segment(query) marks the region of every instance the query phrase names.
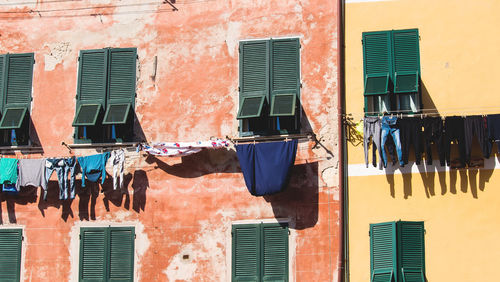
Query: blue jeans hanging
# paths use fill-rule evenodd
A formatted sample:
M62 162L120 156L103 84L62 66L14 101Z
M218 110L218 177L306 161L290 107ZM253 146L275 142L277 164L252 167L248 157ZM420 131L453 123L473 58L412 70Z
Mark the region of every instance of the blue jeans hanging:
M397 125L397 117L383 116L381 124L381 146L382 158L384 167L387 167L387 155L385 149L385 145L387 141L389 134L393 139L395 145L398 158L401 167L405 165L402 158L402 153L400 137L400 133L399 129Z

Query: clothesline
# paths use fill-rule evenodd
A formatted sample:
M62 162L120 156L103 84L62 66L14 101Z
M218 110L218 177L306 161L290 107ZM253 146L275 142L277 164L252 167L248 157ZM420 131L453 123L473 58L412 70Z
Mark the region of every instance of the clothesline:
M464 116L464 114L481 115L495 114L500 113L500 107L496 106L490 107L478 107L456 108L445 108L440 110L433 108L422 109L417 113L403 113L406 111L401 111L398 113L392 113L388 112L388 115L392 115L400 117L437 116L445 117L448 116ZM361 118L368 115L378 116L376 115L382 116L381 112L352 112L343 114L344 117L357 117Z

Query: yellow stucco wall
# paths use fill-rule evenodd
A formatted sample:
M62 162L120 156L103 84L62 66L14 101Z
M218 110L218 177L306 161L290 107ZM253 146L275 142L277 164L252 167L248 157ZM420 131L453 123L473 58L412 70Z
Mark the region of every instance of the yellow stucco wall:
M493 157L485 161L485 168L478 170L467 169L451 171L440 167L415 166L388 172L364 167L363 145L357 139L348 143L349 237L350 281L370 281L369 224L395 220L425 221L426 278L430 281L498 281L497 271L500 251L500 159L495 145ZM500 102L498 98L500 75L500 37L497 30L500 25L500 1L494 0L470 1L436 0L418 0L374 1L346 0L345 11L345 39L346 111L356 121L363 117L363 66L361 32L397 29L418 28L420 35L420 48L424 109L434 108L442 115L452 115L500 113ZM474 148L473 155L480 156L479 148Z

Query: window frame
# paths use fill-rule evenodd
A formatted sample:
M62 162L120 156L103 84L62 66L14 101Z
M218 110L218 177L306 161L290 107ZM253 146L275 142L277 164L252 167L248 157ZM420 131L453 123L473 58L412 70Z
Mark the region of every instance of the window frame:
M264 136L296 133L300 133L301 129L300 122L302 113L301 106L301 48L300 37L289 37L240 40L238 49L239 53L239 67L238 71L239 77L238 100L238 107L237 118L239 122L239 127L238 129L240 137L257 136L264 135ZM273 64L275 59L273 57L273 44L276 42L287 42L285 41L296 43L296 72L296 86L288 90L273 90ZM266 71L265 75L266 79L265 85L263 93L251 93L245 94L243 57L244 55L244 44L266 43ZM274 114L270 111L275 108L274 101L274 96L281 94L295 95L296 98L293 104L292 115L287 113L281 114ZM242 105L247 96L264 96L258 115L244 116L241 115ZM293 122L287 121L293 126L290 128L280 128L280 119L293 119Z

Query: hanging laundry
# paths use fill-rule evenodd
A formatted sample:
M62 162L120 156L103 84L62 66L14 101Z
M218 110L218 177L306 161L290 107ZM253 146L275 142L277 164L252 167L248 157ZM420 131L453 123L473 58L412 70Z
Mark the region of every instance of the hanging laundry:
M46 159L21 159L18 164L19 168L18 175L18 179L16 183L16 187L19 192L21 186L29 186L29 185L38 187L40 186L43 190L43 199L46 200L47 192L47 180L45 176L45 171Z
M400 138L402 153L402 159L404 164L408 164L409 154L411 144L413 144L415 155L416 163L418 166L421 162L422 158L423 145L422 147L422 119L414 117L407 117L398 119L398 125L400 132Z
M293 139L292 141L275 142L237 145L236 150L240 165L248 191L255 196L260 196L273 194L283 191L287 185L289 178L291 169L294 165L298 141Z
M120 189L123 189L124 166L125 158L125 151L122 149L118 149L120 150L115 150L110 153L110 157L109 160L113 167L113 186L114 190L116 190L118 186L118 176L119 178L119 185Z
M465 143L464 142L465 150L465 162L470 166L473 136L476 136L483 154L483 158L489 158L491 150L491 144L489 141L487 135L485 119L481 116L467 116L464 121L464 125Z
M465 143L464 118L457 116L451 116L445 118L444 129L444 143L445 157L447 165L450 166L451 164L450 160L451 156L450 157L451 149L451 144L454 140L458 142L459 154L459 159L460 165L454 166L457 168L461 167L465 167Z
M431 144L437 144L437 150L439 155L440 165L445 167L445 160L444 137L444 133L443 122L441 117L427 117L423 119L424 134L424 138L426 157L427 165L432 165L432 149Z
M381 122L381 149L382 153L381 154L383 162L384 167L387 167L387 157L385 152L384 147L387 141L388 136L390 135L394 142L400 166L404 166L404 163L402 159L402 154L400 136L400 131L397 124L398 120L396 117L383 116Z
M18 176L18 160L13 158L1 158L0 161L0 184L14 184L17 182Z
M488 138L493 142L497 143L498 149L499 154L500 152L500 114L495 114L493 115L488 115L487 118L487 124Z
M381 148L380 144L381 140L380 135L381 137L381 120L377 117L364 117L364 131L363 129L364 136L364 145L365 163L368 168L368 155L370 140L370 136L372 141L372 153L373 151L372 163L375 168L377 165L376 151L379 150L379 155L382 160L381 152Z
M78 162L80 165L82 172L82 187L85 187L85 177L90 181L97 182L101 176L101 184L103 184L105 180L106 174L105 166L110 155L109 151L105 153L99 154L83 157L78 157Z
M16 184L2 184L2 192L13 195L17 195L19 191L18 190L16 187Z
M55 170L58 178L59 190L59 199L63 200L75 198L75 180L76 160L75 156L68 158L50 158L46 159L45 166L46 166L45 173L45 177L47 183ZM68 179L68 174L70 175Z
M218 140L210 141L184 142L165 142L153 144L152 146L144 145L145 151L152 155L159 156L177 157L190 155L196 153L200 152L203 148L212 149L218 149L230 146L229 145L228 141L224 140L216 139Z

